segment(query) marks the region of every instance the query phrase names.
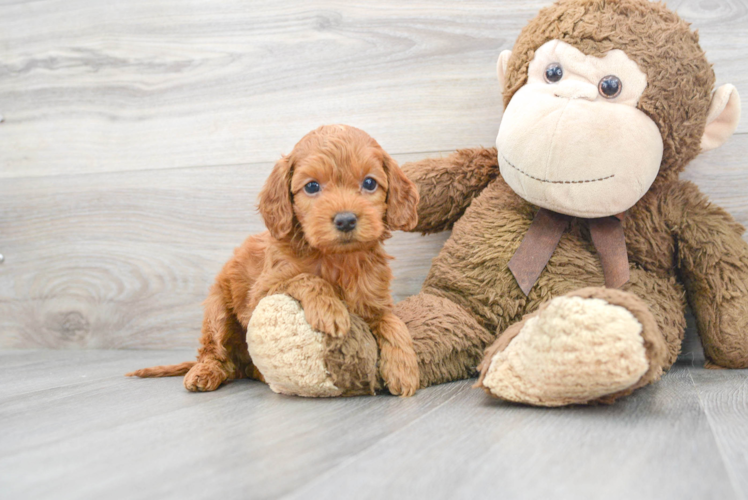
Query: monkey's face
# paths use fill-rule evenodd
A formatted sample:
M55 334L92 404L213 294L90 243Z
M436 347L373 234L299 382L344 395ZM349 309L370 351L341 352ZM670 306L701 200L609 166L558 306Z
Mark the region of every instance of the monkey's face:
M657 125L636 106L647 84L646 76L622 50L612 50L601 58L587 56L572 46L554 39L539 48L529 66L527 83L515 93L504 113L497 140L501 174L512 189L524 199L538 206L569 215L583 217L602 217L624 212L636 203L647 191L657 176L663 156L663 142Z

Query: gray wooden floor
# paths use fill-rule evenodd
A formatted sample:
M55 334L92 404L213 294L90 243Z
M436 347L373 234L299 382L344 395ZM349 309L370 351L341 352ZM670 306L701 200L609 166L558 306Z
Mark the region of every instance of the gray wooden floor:
M701 369L703 356L693 338L676 366L660 382L610 406L541 409L496 402L466 381L425 389L409 400L386 396L339 399L306 399L276 395L258 381L236 381L212 393L194 394L184 391L179 378L142 380L122 377L126 370L161 362L175 362L193 358L191 351L80 350L0 350L0 497L9 499L166 498L371 498L674 499L746 499L748 490L748 372Z

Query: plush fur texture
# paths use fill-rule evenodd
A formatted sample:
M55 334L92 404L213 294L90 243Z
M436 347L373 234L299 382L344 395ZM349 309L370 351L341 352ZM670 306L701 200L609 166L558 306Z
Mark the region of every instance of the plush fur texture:
M454 224L452 235L433 263L421 293L397 305L396 312L410 328L418 352L419 339L431 339L434 343L427 351L444 354L422 358L422 362L441 372L434 380L450 380L450 374L469 374L476 358L455 358L452 354L484 346L514 323L552 298L592 285L602 287L604 279L600 262L592 244L586 224L575 219L563 237L538 282L526 298L505 266L518 247L537 210L517 196L500 178L484 175L486 185ZM709 203L692 183L675 180L657 183L628 213L624 223L631 277L623 289L641 299L651 313L665 346L665 353L652 370L665 370L676 360L684 333L686 302L692 307L708 360L715 365L732 368L748 368L748 247L741 237L743 230L724 210ZM423 180L455 168L454 163L463 158L482 159L481 171L489 171L488 162L498 171L494 150L461 150L438 165L432 160L403 165L404 169L420 187L423 207L439 204L442 193L430 195L431 182ZM422 304L433 302L438 298L450 303L450 309L462 310L461 314L439 315L424 323L431 314ZM450 225L447 219L430 220L423 217L418 224L424 228ZM473 188L455 183L438 186L456 193ZM479 326L466 333L464 316L469 316ZM418 213L431 214L430 207L422 210Z
M312 342L312 329L334 338L346 338L351 328L350 312L363 319L374 334L380 350L379 372L390 392L407 396L415 393L419 383L418 367L410 336L403 322L393 314L390 287L392 276L382 244L394 229L413 229L416 223L417 190L390 156L366 133L352 127L336 125L321 127L304 137L290 154L276 164L260 196L259 209L270 232L249 237L237 250L218 276L206 302L198 362L189 368L184 381L186 389L193 391L212 391L227 379L258 375L250 357L245 337L246 329L260 300L269 295L284 293L300 302L309 328L305 328L293 313L293 307L279 302L280 316L286 315L307 340L295 339L296 345L286 345L276 338L264 339L253 337L265 363L258 365L260 374L265 369L276 384L276 389L304 395L315 382L324 388L322 395L336 395L358 391L371 392L377 375L342 374L340 370L350 364L348 360L341 360L340 351L347 343L320 347L323 336ZM181 375L190 364L142 369L128 375L144 377ZM268 359L284 350L297 360L294 371L281 376ZM348 213L356 215L355 229L348 231L340 230L335 224L336 214ZM308 379L291 382L313 366L332 371L334 376L310 374ZM362 186L366 177L375 179L379 187L368 191ZM316 193L308 193L304 187L313 181L321 187ZM344 389L337 389L334 379L347 378ZM273 314L264 314L263 321L271 321Z
M464 320L455 312L422 321L432 314L422 305L440 299L478 323L468 338L476 348L498 335L498 341L487 351L482 367L486 371L494 358L522 333L524 315L536 312L555 298L592 286L585 294L627 309L643 326L641 334L649 365L643 377L628 387L601 395L592 390L566 402L609 402L655 380L676 361L684 332L686 303L691 304L709 363L723 367L748 368L748 247L741 237L744 229L720 208L710 204L693 184L677 180L677 175L699 151L714 82L712 70L688 25L661 5L641 0L562 0L543 11L522 31L508 64L505 104L524 83L534 50L550 39L560 39L589 55L599 55L616 48L624 50L647 73L648 85L637 106L655 121L662 136L665 150L659 175L647 193L629 210L623 223L631 275L630 281L622 287L623 300L604 288L602 270L585 222L575 218L528 297L523 296L507 266L538 209L514 193L499 175L495 148L464 150L442 159L404 164L405 173L418 184L421 197L417 230L428 232L453 227L452 235L434 261L421 293L396 306L396 312L406 321L418 347L418 339L431 338L435 344L427 352L443 353L440 357L430 356L427 362L442 371L434 380L448 380L450 375L470 372L466 357L456 359L452 354L471 350L465 347ZM548 394L523 401L534 404L559 404Z
M547 303L543 312L525 321L516 339L490 359L481 383L492 394L506 400L551 406L571 404L577 401L586 402L593 396L599 397L628 388L640 379L649 368L641 334L642 327L628 310L596 298L586 299L570 296L561 296Z
M591 402L597 393L597 402L610 402L660 378L669 353L656 321L646 304L634 295L620 290L590 287L552 299L508 328L486 352L479 369L481 374L475 387L481 387L493 395L514 401L549 406ZM521 332L523 336L509 355L502 354Z

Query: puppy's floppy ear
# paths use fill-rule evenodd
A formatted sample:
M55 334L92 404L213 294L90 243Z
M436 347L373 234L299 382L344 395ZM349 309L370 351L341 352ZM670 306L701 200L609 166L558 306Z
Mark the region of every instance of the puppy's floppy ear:
M291 167L288 157L283 157L276 163L259 196L259 210L269 231L273 237L280 240L289 237L293 228L293 204L290 191L291 173Z
M386 220L388 227L392 230L411 230L416 226L418 219L417 208L419 200L419 194L416 186L412 181L408 179L395 160L390 157L387 153L383 151L383 162L388 178L388 187Z

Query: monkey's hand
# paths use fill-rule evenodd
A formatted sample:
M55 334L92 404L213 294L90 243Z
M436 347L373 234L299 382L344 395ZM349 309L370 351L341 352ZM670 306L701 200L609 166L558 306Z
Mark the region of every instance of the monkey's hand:
M685 282L688 299L694 314L706 357L711 364L727 368L748 368L748 245L741 236L745 229L720 207L709 203L693 184L681 182L679 196L664 197L678 204L680 215L673 225L675 233L679 272Z
M709 342L703 339L705 353L708 359L707 366L714 365L725 368L742 369L748 368L748 294L743 294L721 301L718 312L718 328L719 334L711 338ZM745 282L748 283L748 276L744 276Z

